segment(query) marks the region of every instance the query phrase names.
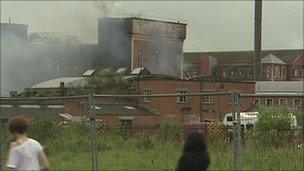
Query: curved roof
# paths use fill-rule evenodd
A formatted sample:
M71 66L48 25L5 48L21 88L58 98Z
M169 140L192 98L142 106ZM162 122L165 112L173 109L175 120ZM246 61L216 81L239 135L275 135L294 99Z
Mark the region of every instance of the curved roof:
M84 77L60 77L62 78L58 78L46 81L36 84L29 88L35 89L36 87L37 89L44 88L59 88L61 82L64 82L65 87L82 86L84 86L86 81Z

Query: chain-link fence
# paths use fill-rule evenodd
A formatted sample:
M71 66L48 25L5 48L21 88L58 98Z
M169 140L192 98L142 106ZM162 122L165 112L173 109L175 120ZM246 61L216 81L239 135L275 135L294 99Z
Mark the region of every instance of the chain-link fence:
M63 97L25 98L1 98L1 105L1 144L1 165L4 169L8 148L8 144L12 139L7 130L7 118L21 114L31 114L31 127L29 131L30 136L37 139L44 146L53 170L172 170L176 168L178 159L181 154L185 137L189 132L201 132L205 137L211 159L210 170L217 170L300 170L304 167L302 142L303 144L303 137L297 125L286 125L276 125L276 129L264 128L266 125L255 126L257 119L257 112L261 113L261 109L250 109L253 111L243 112L248 104L261 96L245 94L239 94L235 92L223 93L212 93L124 95L111 95L91 94L83 96ZM263 113L280 113L281 108L275 109L264 107ZM214 108L208 102L220 99L226 102ZM304 114L297 110L297 124L301 123L298 118ZM213 119L206 120L203 118L210 117L209 113L213 114Z

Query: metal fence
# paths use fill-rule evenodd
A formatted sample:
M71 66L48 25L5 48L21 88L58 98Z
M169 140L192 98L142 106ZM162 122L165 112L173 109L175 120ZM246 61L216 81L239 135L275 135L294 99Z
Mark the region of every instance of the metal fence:
M211 169L220 169L218 170L228 169L232 170L257 169L256 165L261 164L256 162L270 162L271 167L261 167L260 169L268 170L269 169L285 169L284 163L277 163L277 159L286 157L287 163L295 163L290 167L304 167L304 163L301 157L299 149L295 146L297 145L296 138L287 135L283 138L291 139L291 141L282 140L281 146L274 145L268 149L274 152L265 154L266 148L261 148L261 144L251 140L242 128L240 111L240 107L244 99L251 99L265 97L294 97L303 98L303 95L283 96L264 95L244 94L240 94L236 92L220 93L214 93L201 93L177 94L163 94L141 95L127 95L91 94L82 96L60 97L15 98L1 98L1 105L23 105L27 104L36 105L64 105L66 100L73 100L82 101L86 106L85 110L87 121L90 125L90 138L86 141L90 141L90 148L91 157L88 156L88 152L73 154L78 155L83 155L83 158L89 159L85 162L77 161L71 161L77 169L108 170L111 168L115 169L114 163L108 162L108 164L102 161L107 159L107 155L111 150L105 151L104 148L108 148L112 149L115 147L102 147L108 145L103 145L100 138L109 136L110 129L115 129L124 139L130 139L119 143L126 143L130 140L138 139L137 135L146 131L149 136L145 136L139 143L150 143L150 138L156 136L159 126L140 126L128 125L128 123L121 123L117 125L107 126L104 127L98 123L99 120L97 116L98 104L112 104L117 102L126 104L125 107L131 110L132 108L131 104L148 106L141 103L146 100L154 101L158 101L156 107L161 108L165 108L164 112L174 115L177 110L177 106L161 106L167 101L173 101L175 103L180 99L180 106L184 105L185 97L189 99L192 98L217 97L215 96L229 98L230 111L232 114L233 124L231 132L227 126L225 136L215 139L206 137L211 155ZM6 137L2 122L4 118L1 113L0 126L0 154L1 168L4 168L4 157L7 153L4 137ZM183 137L188 132L196 131L200 129L204 135L208 135L208 128L203 126L197 127L188 127L182 126ZM200 102L192 106L194 109L193 114L200 116L199 120L202 121L202 107ZM182 148L182 139L177 146L175 155L176 160ZM163 163L164 167L155 167L151 166L149 169L173 169L171 164L168 168ZM224 162L219 167L214 164L220 162ZM139 152L142 153L147 153L147 148ZM128 166L117 169L137 169L135 168L125 168ZM189 114L186 106L185 109L185 115ZM251 160L255 158L260 158L260 160ZM51 152L55 149L46 149ZM165 152L163 148L160 152ZM153 162L155 157L150 160ZM159 144L160 147L165 144ZM167 157L163 160L169 160ZM90 160L91 164L87 164ZM299 168L293 168L296 170ZM167 156L165 155L159 157Z

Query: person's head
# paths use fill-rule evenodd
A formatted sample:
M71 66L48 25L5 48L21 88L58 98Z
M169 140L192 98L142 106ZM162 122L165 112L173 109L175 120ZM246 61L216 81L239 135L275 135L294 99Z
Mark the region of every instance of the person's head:
M26 133L28 129L28 122L26 117L22 116L17 116L13 118L12 118L9 123L9 129L12 134L26 134Z
M193 132L195 133L190 133L187 137L184 147L184 152L197 152L206 151L206 147L204 142L204 138L202 134L198 132Z

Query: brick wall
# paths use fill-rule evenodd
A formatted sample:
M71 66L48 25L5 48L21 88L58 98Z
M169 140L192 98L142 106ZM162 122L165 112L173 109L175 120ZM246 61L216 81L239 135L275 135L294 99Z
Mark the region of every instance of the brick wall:
M231 110L228 96L221 96L213 97L213 101L210 103L203 103L202 97L196 96L191 96L193 97L188 97L186 102L182 103L178 102L178 98L174 97L160 97L152 98L150 102L146 102L142 98L139 103L141 105L157 112L159 112L161 119L169 118L171 120L180 121L184 121L186 115L195 115L199 117L202 115L202 119L220 119L225 114L231 112ZM255 84L250 82L230 82L228 83L210 82L192 81L176 80L139 80L137 88L142 95L146 90L151 91L151 94L165 94L163 93L173 94L178 93L178 90L187 90L188 93L195 93L204 91L221 92L237 91L241 93L247 93L254 94L255 88ZM254 99L252 98L242 99L240 107L241 111L243 111L247 109L253 105Z

